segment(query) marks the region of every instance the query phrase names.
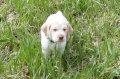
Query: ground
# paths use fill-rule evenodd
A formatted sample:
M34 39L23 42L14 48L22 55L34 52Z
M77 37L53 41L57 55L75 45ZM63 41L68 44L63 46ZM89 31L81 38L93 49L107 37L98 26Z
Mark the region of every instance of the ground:
M120 77L120 1L118 0L0 0L0 79L119 79ZM57 61L55 56L52 56L50 60L48 61L45 60L41 51L40 37L39 33L41 25L43 24L49 15L58 11L58 10L62 11L64 15L67 18L74 30L72 35L69 41L68 41L66 49L64 55L58 59Z

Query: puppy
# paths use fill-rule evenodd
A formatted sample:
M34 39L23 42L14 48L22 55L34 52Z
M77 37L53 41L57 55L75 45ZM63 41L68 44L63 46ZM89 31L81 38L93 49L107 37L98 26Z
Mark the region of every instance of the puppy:
M62 54L63 54L65 49L66 43L69 39L71 34L72 34L73 30L71 26L67 20L63 15L61 11L59 11L55 14L53 14L48 17L46 21L41 27L41 39L42 51L46 59L51 53L53 53L56 48L56 51L58 51Z

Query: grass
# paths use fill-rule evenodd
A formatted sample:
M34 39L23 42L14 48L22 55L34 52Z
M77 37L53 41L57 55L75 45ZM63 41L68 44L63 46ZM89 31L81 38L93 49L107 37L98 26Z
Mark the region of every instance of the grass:
M120 1L118 0L62 0L64 1L58 0L5 0L3 4L0 7L0 79L56 79L119 79L120 77L120 62L119 64L120 58L119 60L120 54ZM49 15L58 11L59 10L61 10L64 14L71 24L74 30L74 31L68 43L64 54L62 58L59 58L56 62L56 57L54 56L48 61L46 62L43 57L41 50L40 38L39 33L41 25L42 25ZM9 21L7 17L11 14L14 17L12 21Z

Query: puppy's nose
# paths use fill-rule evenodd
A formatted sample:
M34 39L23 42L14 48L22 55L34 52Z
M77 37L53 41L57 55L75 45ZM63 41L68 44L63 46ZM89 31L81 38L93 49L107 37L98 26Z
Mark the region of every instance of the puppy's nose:
M62 40L63 40L64 36L60 36L59 39Z

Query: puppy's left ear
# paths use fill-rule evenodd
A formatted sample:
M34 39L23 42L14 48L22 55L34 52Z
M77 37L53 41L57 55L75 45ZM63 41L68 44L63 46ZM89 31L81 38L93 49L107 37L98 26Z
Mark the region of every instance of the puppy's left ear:
M67 36L67 40L69 40L71 33L72 35L73 29L69 23L68 22L68 27Z

